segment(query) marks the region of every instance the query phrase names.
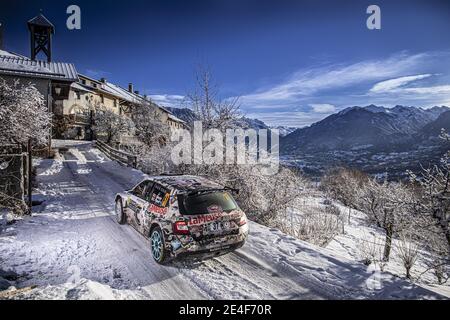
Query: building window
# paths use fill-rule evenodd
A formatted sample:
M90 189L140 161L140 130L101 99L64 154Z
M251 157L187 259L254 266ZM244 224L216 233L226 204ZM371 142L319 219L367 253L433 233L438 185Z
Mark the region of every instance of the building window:
M92 83L92 86L95 88L97 88L97 84L96 83Z
M80 100L81 98L80 92L76 91L78 92L75 92L76 99Z
M114 106L116 109L117 105L117 101L118 100L114 99Z
M104 103L104 96L102 95L100 95L101 103Z
M85 85L86 85L86 80L85 79L81 79L81 83Z

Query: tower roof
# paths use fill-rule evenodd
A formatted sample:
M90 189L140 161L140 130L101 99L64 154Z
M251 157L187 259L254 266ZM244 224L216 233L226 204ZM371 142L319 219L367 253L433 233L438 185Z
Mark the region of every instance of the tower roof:
M42 14L42 13L37 16L31 19L27 22L29 29L30 27L31 26L35 26L46 27L50 28L53 34L55 29L53 24Z

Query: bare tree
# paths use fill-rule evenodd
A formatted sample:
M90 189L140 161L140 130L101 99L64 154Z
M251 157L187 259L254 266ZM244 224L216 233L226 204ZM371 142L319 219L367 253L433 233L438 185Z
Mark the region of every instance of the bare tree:
M200 121L202 121L204 128L208 129L211 128L225 129L231 126L234 121L240 118L239 106L238 102L238 98L221 99L219 95L219 87L213 79L210 69L203 67L199 67L195 75L196 86L193 92L189 93L187 96L187 103L196 114Z
M400 240L398 243L397 248L398 254L402 262L406 272L406 278L411 279L411 270L417 261L419 252L419 246L415 243L413 233L409 230L404 230L400 236Z
M358 239L356 244L360 258L365 265L369 265L373 263L374 265L379 267L381 271L383 271L387 263L384 258L384 242L382 237L376 234L369 236L365 234L362 238Z

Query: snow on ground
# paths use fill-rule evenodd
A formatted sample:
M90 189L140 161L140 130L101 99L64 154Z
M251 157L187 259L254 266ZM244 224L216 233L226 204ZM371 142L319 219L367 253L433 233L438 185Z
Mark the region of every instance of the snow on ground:
M345 223L345 230L344 234L338 234L327 246L326 248L339 255L355 261L361 261L361 242L374 242L379 246L381 255L385 239L383 230L368 225L366 217L364 213L354 210L350 210L350 223ZM423 286L443 295L450 297L450 282L443 285L437 285L436 280L431 270L427 271L427 267L424 260L429 259L429 253L419 249L419 258L411 271L412 278ZM385 271L400 277L405 277L405 270L397 253L397 249L400 244L398 239L393 239L393 248L391 252L390 260L384 268ZM348 213L349 208L341 206L341 211Z
M89 143L70 141L54 141L60 152L55 159L44 159L38 162L38 188L34 196L45 201L39 206L34 208L33 216L8 225L1 223L0 242L0 269L13 273L6 280L10 285L23 290L0 291L0 298L37 299L286 299L349 299L382 298L391 299L412 298L443 299L447 298L429 289L415 285L389 273L375 274L333 245L329 249L320 248L291 237L276 229L272 229L250 222L250 236L245 246L234 253L203 261L180 260L167 266L157 265L151 257L148 241L130 227L117 224L113 215L114 196L116 192L130 188L145 176L142 172L122 166L110 160Z
M353 262L361 264L365 256L363 244L373 243L371 246L377 248L378 259L382 259L385 238L383 230L368 223L367 216L362 212L348 208L334 201L333 205L337 207L341 214L341 221L338 232L325 247L327 251L341 258L347 259ZM428 270L426 263L430 258L430 254L419 248L419 258L411 270L412 280L422 286L450 298L450 283L438 285L432 270ZM297 207L302 209L289 210L289 214L285 217L285 228L289 231L292 225L298 224L300 219L304 218L306 212L318 212L322 208L322 212L326 212L324 203L330 202L319 191L310 196L302 198ZM405 270L398 254L398 248L401 242L397 239L393 239L391 253L389 262L384 266L383 270L397 277L401 278L405 278ZM376 271L380 271L379 265L367 266L368 270ZM293 226L294 230L299 227Z

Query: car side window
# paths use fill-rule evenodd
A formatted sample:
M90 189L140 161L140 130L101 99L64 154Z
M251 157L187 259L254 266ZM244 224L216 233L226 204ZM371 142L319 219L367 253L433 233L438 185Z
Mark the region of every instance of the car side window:
M159 207L167 207L169 202L170 192L168 189L156 183L155 184L149 198L149 202Z
M135 187L131 192L134 195L140 198L143 198L144 194L146 190L146 187L149 185L150 181L144 181Z
M155 184L156 183L152 181L151 180L146 188L143 198L145 200L148 202L150 202L152 191L153 188Z

